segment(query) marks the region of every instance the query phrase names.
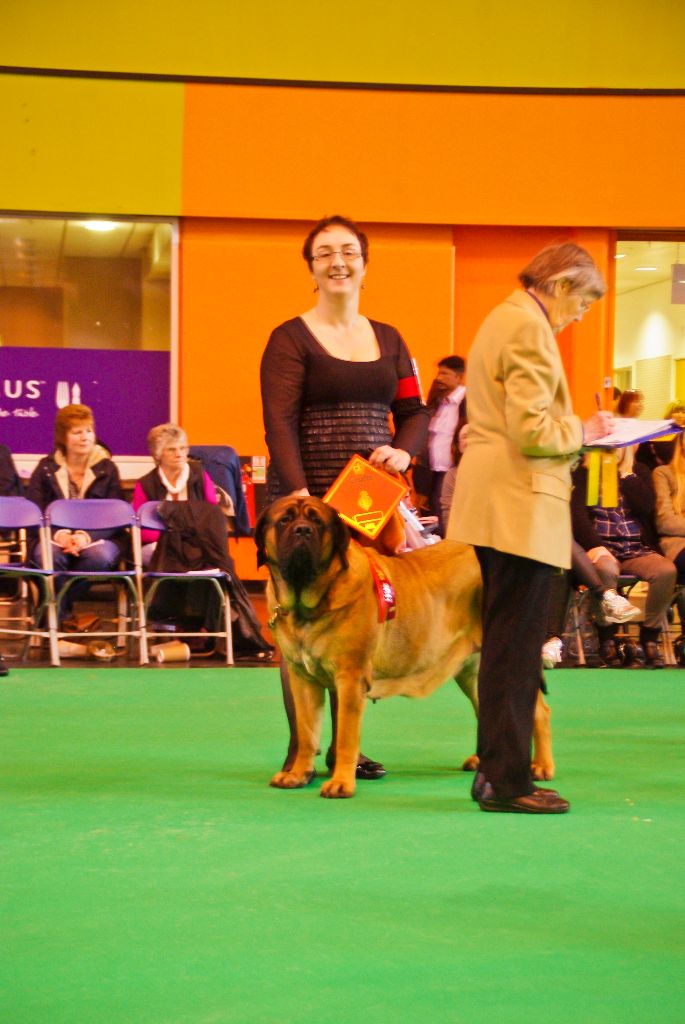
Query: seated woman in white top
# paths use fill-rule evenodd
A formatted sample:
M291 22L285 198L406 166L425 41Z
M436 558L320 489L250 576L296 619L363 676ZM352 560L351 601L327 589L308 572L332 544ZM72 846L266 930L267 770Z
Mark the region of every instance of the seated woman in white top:
M171 423L165 423L152 428L148 434L147 441L150 454L156 464L155 468L136 482L132 502L133 507L137 509L147 501L155 500L183 501L187 500L204 501L217 505L216 487L199 462L188 460L188 439L183 429ZM159 536L157 531L142 530L143 563L148 566Z

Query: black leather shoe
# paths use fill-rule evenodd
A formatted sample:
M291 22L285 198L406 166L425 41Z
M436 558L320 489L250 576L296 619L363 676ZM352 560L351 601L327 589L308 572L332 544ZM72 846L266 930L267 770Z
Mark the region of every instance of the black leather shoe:
M493 795L492 798L483 798L478 801L481 810L491 812L538 814L559 814L569 812L570 804L554 791L536 788L532 794L514 797L500 798Z
M622 667L627 668L644 668L646 664L645 652L643 646L639 643L628 640L617 645L619 656L622 661Z
M475 776L471 789L471 796L474 801L479 803L483 800L492 800L496 799L492 786L486 779L482 772L477 772ZM544 789L534 786L534 792L540 792L552 794L558 796L558 791L551 789Z
M645 657L645 666L653 668L664 668L664 661L659 650L658 645L656 641L645 641L643 645Z
M360 752L358 759L355 775L358 780L374 780L379 779L386 775L387 771L381 763L373 761ZM335 759L333 750L330 746L326 754L325 762L328 769L332 772L335 765Z
M0 677L6 677L9 673L9 669L2 656L0 654Z
M489 799L494 797L494 791L482 772L478 771L475 775L471 788L471 797L473 801L478 802L482 799Z
M608 667L617 668L623 666L623 660L618 650L614 639L606 639L600 642L599 651L599 656L604 666Z
M382 763L373 761L360 754L355 774L358 780L374 780L379 779L386 775L387 771L384 767Z

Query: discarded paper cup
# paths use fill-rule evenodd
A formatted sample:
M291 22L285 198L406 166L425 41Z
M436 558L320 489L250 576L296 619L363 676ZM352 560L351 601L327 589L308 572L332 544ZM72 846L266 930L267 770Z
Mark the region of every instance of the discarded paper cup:
M87 645L58 639L58 653L61 658L85 658L89 655Z
M151 646L151 652L158 663L179 662L189 661L191 653L188 644L177 640Z

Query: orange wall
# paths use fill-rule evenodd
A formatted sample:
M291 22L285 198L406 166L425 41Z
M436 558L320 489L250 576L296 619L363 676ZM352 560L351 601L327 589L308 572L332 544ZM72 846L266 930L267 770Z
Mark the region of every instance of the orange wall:
M186 89L182 212L189 215L314 220L327 211L341 208L364 222L435 224L631 226L672 227L685 223L685 197L680 174L685 162L685 133L675 129L685 122L685 96L612 96L421 93L190 84Z
M590 252L607 280L613 271L613 234L599 229L538 228L528 229L506 227L498 228L455 228L455 346L458 353L467 357L473 337L485 315L512 290L518 286L517 275L535 253L551 242L572 239ZM571 325L561 333L558 340L576 410L583 417L590 416L595 409L595 393L601 390L604 377L611 374L611 330L614 296L610 294L592 307L581 323Z

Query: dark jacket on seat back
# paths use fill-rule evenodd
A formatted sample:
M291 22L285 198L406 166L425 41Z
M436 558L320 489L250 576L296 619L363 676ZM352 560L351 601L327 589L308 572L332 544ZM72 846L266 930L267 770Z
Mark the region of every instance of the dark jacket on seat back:
M158 512L168 528L160 536L149 567L152 572L184 572L215 568L221 569L227 575L227 585L233 609L233 639L237 650L252 651L270 655L272 649L262 636L260 625L244 586L236 575L227 547L227 531L226 520L220 507L203 501L164 501L159 504Z
M227 549L227 530L225 518L220 508L205 501L161 501L158 507L158 512L168 528L160 537L151 561L150 570L154 572L185 572L217 568L233 574L234 568Z
M205 470L214 482L229 494L233 502L235 514L235 530L238 537L252 535L247 504L242 485L242 474L240 460L234 448L227 446L191 446L190 453L191 457L199 459Z

